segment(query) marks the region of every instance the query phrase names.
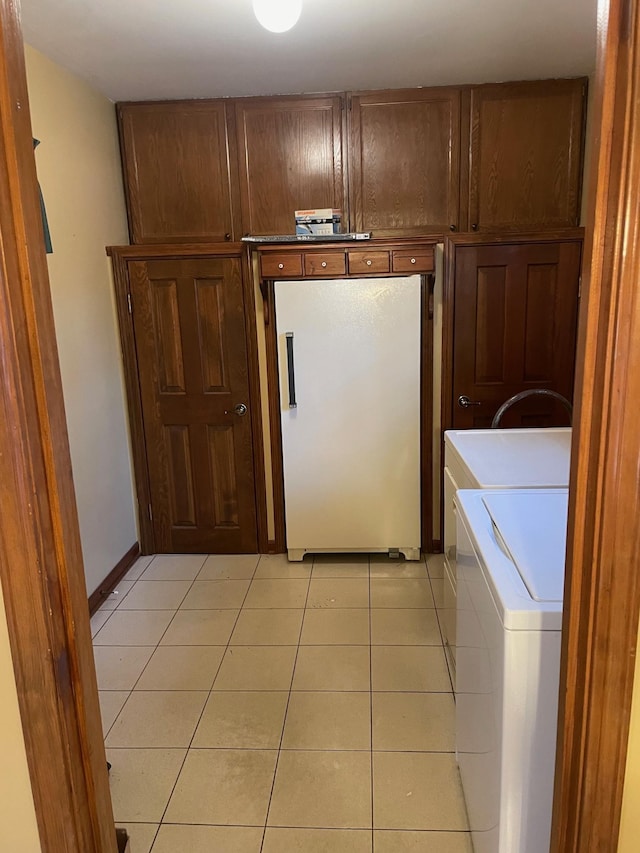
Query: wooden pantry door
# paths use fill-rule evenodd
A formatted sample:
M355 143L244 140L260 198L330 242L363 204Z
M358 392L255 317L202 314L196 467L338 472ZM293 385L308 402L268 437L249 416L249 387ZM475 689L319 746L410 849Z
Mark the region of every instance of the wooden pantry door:
M256 507L246 334L240 260L236 258L186 259L131 261L129 267L133 317L150 488L152 521L156 550L163 552L239 553L257 551Z
M578 302L582 244L581 240L456 245L453 239L447 249L455 254L448 281L453 304L453 368L451 404L451 426L459 429L488 427L501 404L515 394L528 389L544 388L559 392L571 401L573 393ZM527 398L508 410L501 422L501 427L540 427L569 425L569 416L562 404L548 397L538 395Z

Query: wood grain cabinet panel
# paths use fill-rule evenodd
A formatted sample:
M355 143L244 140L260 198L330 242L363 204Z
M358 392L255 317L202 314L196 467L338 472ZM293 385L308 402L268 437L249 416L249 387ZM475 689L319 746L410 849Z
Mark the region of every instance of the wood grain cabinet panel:
M346 260L344 252L307 252L304 256L304 271L306 276L339 276L346 274Z
M241 99L236 102L236 118L241 167L240 174L243 232L251 235L290 234L294 232L294 213L296 209L321 208L339 208L345 213L342 162L342 121L343 97L326 97Z
M468 194L469 230L536 230L575 226L579 223L586 88L586 82L582 79L488 85L471 88Z
M273 278L297 276L298 277L302 275L303 270L301 253L297 252L287 253L282 253L266 254L261 257L261 273L264 278Z
M376 236L426 234L457 230L459 221L460 123L460 90L452 88L402 90L354 94L350 102L350 198L352 222L356 230L372 230Z
M417 251L392 251L392 272L404 273L429 272L434 269L434 250L432 249L421 249Z
M227 117L227 106L221 101L186 101L178 102L120 104L118 108L126 191L132 241L136 243L209 242L239 239L240 229L235 135L227 132L233 129L233 114Z
M348 252L349 271L351 274L358 273L386 273L390 271L389 251L372 251L356 251Z

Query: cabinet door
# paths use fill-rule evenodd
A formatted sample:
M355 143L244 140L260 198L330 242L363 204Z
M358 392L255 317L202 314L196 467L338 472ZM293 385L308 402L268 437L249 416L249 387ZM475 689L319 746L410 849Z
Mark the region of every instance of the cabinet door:
M457 230L459 205L460 138L460 91L456 89L431 89L390 91L355 95L351 98L350 121L350 197L352 222L357 230L372 230L377 236L412 235Z
M586 84L583 79L481 86L471 90L471 131L468 197L470 230L533 230L579 225Z
M241 167L240 176L243 232L251 235L292 234L295 230L294 210L314 208L339 208L345 218L342 164L342 97L307 98L266 98L236 101L237 128Z
M580 241L462 246L455 248L453 352L452 423L453 428L488 428L499 406L514 394L527 389L542 388L554 390L571 400L573 391L578 297L582 245ZM566 426L569 418L562 404L544 396L531 396L508 410L501 423L502 427ZM473 404L465 408L457 402L462 395L468 397Z
M197 102L186 101L181 103L141 104L124 104L119 107L120 125L126 190L133 243L205 242L239 239L238 204L236 199L237 165L235 155L235 137L227 134L226 108L224 103L207 101Z
M131 262L129 266L135 336L156 549L160 552L231 553L253 553L257 546L255 490L246 341L241 265L239 258L176 259Z

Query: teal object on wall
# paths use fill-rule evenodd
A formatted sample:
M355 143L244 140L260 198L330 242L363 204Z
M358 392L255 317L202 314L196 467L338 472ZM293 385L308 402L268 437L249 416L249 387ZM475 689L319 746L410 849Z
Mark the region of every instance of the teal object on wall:
M46 254L53 254L53 250L44 201L40 185L38 184L39 197L43 227ZM41 142L33 137L33 144L34 150Z

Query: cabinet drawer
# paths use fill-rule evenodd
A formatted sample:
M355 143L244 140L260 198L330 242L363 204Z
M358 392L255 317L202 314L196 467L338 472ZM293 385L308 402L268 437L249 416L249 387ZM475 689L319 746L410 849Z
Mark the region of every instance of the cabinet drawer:
M346 262L344 253L305 253L304 258L304 269L305 275L344 275L346 271Z
M261 273L263 277L272 278L298 276L302 276L302 255L294 253L288 254L270 254L261 256Z
M433 250L421 249L415 252L407 251L394 251L392 254L392 271L401 273L424 272L432 271L434 267L434 254Z
M348 252L349 273L382 273L390 271L390 263L389 252L385 251L361 251L357 252Z

